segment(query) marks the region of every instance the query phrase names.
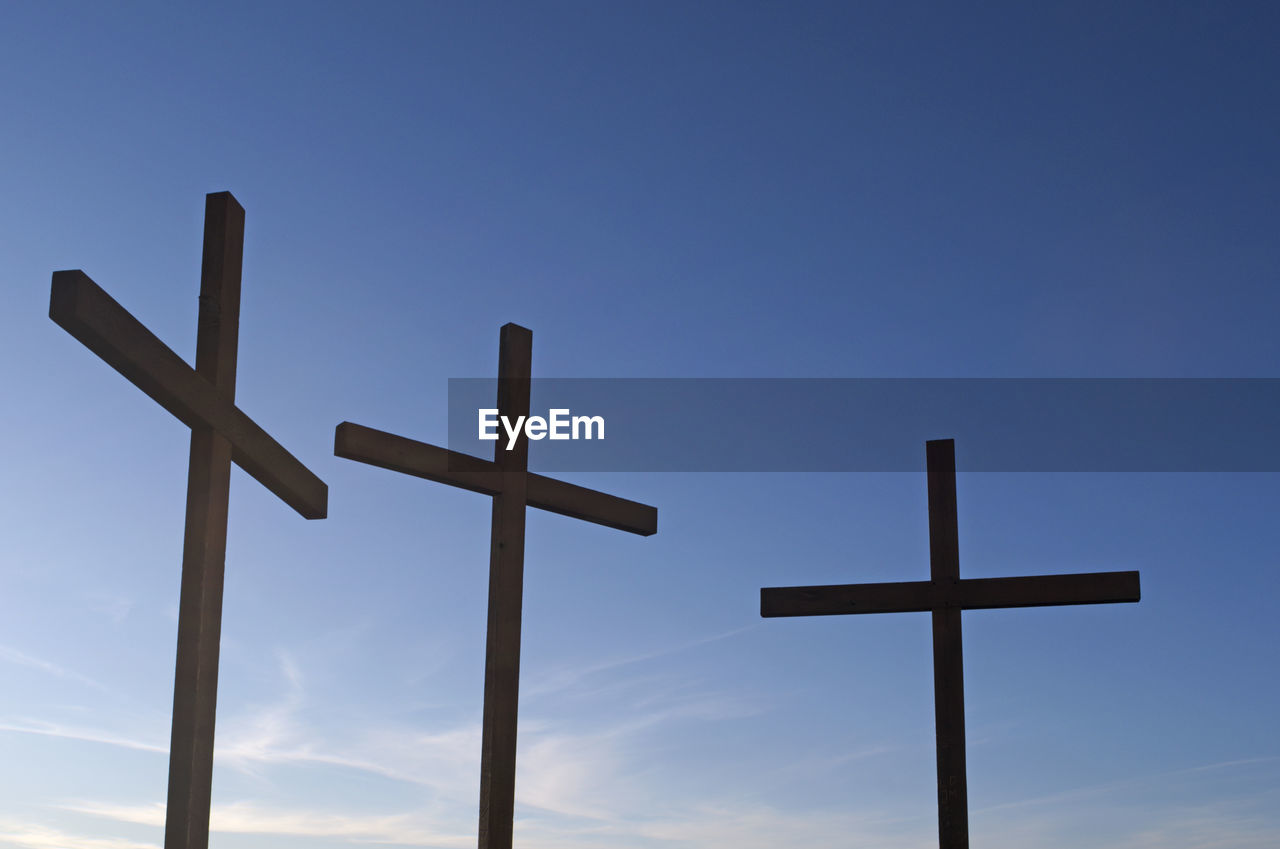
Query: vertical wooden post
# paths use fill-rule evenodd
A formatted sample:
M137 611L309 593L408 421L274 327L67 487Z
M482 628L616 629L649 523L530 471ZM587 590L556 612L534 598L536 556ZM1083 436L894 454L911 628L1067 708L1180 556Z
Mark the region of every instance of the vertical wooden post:
M495 444L495 463L502 474L502 489L493 502L482 742L478 849L509 849L512 845L516 754L525 521L527 481L528 442L522 431L513 449L508 451L504 433ZM509 323L501 329L497 405L499 414L512 422L529 415L532 332Z
M204 849L208 844L209 817L230 470L232 455L230 443L206 424L192 427L180 602L165 849ZM199 311L196 371L230 401L234 400L244 221L244 210L228 192L207 195Z
M968 849L967 800L961 616L962 612L954 591L959 583L959 573L954 440L934 440L927 443L927 463L931 580L949 601L933 608L932 619L940 849Z

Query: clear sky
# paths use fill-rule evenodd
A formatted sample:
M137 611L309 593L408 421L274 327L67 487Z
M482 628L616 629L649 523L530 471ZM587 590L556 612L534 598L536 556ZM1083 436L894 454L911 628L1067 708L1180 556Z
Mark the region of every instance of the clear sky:
M307 523L240 471L233 472L211 842L224 848L475 845L489 499L332 457L333 426L344 419L443 444L447 378L492 376L503 322L533 329L535 377L1279 377L1280 13L1272 3L953 3L8 4L0 31L0 281L0 437L0 848L142 849L162 843L188 430L46 318L51 271L80 267L183 357L193 357L204 193L229 189L248 210L237 402L330 485L330 519ZM516 835L518 847L916 849L936 845L930 631L925 614L760 620L760 586L925 579L929 562L923 474L593 474L570 478L660 507L660 533L647 540L541 512L529 514ZM974 846L1269 849L1280 844L1276 474L971 474L959 476L961 568L965 577L1141 569L1141 604L972 612L964 615L971 832Z

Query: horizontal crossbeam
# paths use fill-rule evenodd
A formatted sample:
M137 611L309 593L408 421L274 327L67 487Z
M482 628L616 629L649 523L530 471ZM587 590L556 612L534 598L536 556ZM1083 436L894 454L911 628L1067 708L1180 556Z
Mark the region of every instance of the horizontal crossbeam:
M491 461L348 422L336 426L334 451L337 456L491 496L499 494L502 488L502 474ZM528 506L644 536L657 533L657 508L533 473L528 473L526 499Z
M82 270L56 271L52 278L50 318L184 423L193 428L209 426L229 441L234 462L307 519L325 518L327 511L327 485L306 467L87 276Z
M1139 573L1135 571L1111 572L960 580L939 584L931 581L769 588L761 589L761 616L771 617L931 611L946 608L979 609L1130 602L1140 601Z

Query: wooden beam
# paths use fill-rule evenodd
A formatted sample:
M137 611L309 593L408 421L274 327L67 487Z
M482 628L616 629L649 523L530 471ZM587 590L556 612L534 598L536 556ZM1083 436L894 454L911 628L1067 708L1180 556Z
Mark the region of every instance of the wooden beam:
M501 489L501 475L494 462L349 422L342 422L335 430L334 455L491 496L497 495ZM644 536L654 535L657 529L657 508L534 473L528 473L527 494L528 506Z
M49 317L188 426L195 429L209 425L230 443L233 461L307 519L320 519L327 515L327 486L282 446L191 367L79 269L53 273ZM219 367L234 375L234 360Z
M909 612L921 612L948 607L980 609L1134 602L1140 601L1139 573L1135 571L971 579L939 585L931 581L802 586L761 589L761 616L772 617Z
M343 422L336 427L334 450L336 456L494 497L501 491L501 474L491 461L349 422Z
M643 536L654 535L657 530L657 508L566 482L536 474L529 474L527 492L528 506Z
M232 450L227 440L206 424L192 426L181 583L164 849L206 849L208 842L229 491ZM198 323L196 368L199 374L226 397L233 398L237 356L244 211L229 193L207 195Z
M482 733L478 837L478 849L512 849L518 720L518 701L525 530L528 439L522 432L511 451L495 442L495 466L501 471L502 489L493 499ZM511 422L529 415L532 333L523 327L508 323L501 328L498 379L497 410Z
M965 609L977 609L1136 602L1140 601L1139 571L1118 571L1110 572L975 579L964 579L960 581L955 594L959 606Z
M767 588L761 589L761 616L766 617L780 617L866 613L921 612L933 609L936 595L931 581L901 582Z
M940 849L968 849L967 789L961 610L957 607L934 607L932 613L937 779ZM959 582L958 535L954 449L953 440L934 440L926 443L930 555L930 575L934 586L947 592Z

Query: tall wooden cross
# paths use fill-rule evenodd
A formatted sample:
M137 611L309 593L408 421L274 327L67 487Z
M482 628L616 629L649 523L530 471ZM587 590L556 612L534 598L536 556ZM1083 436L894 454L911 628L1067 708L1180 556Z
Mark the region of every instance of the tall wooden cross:
M962 580L959 576L954 440L927 441L927 467L931 581L774 588L761 589L761 616L770 617L899 612L931 612L932 620L940 849L968 849L968 836L961 623L961 610L1140 601L1139 572L1133 571Z
M209 816L230 470L232 460L307 519L325 518L328 487L234 404L244 220L244 210L229 192L207 194L199 304L196 365L193 369L80 270L54 272L49 317L191 428L165 837L165 849L204 849L208 844Z
M657 509L527 471L528 443L523 428L511 451L500 438L492 462L344 421L335 430L335 455L484 494L493 497L482 737L478 844L481 849L511 849L513 827L525 522L525 507L529 506L645 536L656 533ZM498 415L512 422L529 415L532 332L509 323L501 328L497 401Z

